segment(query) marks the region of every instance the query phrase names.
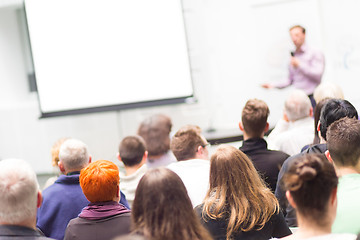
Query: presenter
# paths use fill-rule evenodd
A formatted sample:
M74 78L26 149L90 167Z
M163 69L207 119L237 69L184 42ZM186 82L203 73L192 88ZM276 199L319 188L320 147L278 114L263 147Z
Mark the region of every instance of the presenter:
M321 83L321 79L323 74L325 65L324 60L323 54L319 51L312 48L305 43L305 35L306 31L305 28L299 25L296 25L290 28L290 35L293 42L295 46L295 51L291 52L291 58L289 66L289 75L287 80L283 82L276 84L265 83L261 85L264 88L284 88L292 85L296 88L304 91L309 97L311 101L313 108L315 105L315 101L313 97L313 93L315 88Z

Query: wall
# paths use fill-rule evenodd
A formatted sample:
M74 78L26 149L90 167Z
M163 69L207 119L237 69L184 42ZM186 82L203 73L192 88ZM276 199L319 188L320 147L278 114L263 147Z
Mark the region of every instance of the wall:
M183 0L185 21L187 32L195 93L198 102L194 104L186 104L138 109L45 119L39 119L40 114L36 94L30 92L27 78L28 66L22 42L21 28L16 12L19 4L11 6L0 5L0 158L15 157L23 158L30 162L38 173L51 172L50 155L50 147L58 138L69 136L81 139L88 144L94 159L106 159L116 161L117 145L124 136L136 133L137 126L144 118L152 114L161 112L169 115L173 120L175 130L185 124L197 124L206 130L211 127L219 129L237 129L241 110L247 99L255 97L265 100L270 106L270 123L274 124L281 116L283 100L290 90L261 90L260 83L268 81L276 81L286 77L286 68L290 50L292 46L288 34L288 29L292 24L304 24L308 31L307 42L323 50L326 58L326 71L323 81L337 81L344 89L345 94L358 107L360 100L353 86L357 86L360 60L359 41L360 36L352 31L360 18L355 14L359 9L356 0L290 0L286 1L274 0Z

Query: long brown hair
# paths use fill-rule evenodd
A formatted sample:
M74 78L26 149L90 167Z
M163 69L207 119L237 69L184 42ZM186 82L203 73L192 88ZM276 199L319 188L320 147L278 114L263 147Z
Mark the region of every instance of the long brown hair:
M206 240L211 238L206 229L202 226L193 209L185 187L180 178L175 173L168 169L164 168L155 168L148 171L142 178L137 187L133 204L132 213L132 224L133 232L144 235L147 239L152 240L172 239L177 240Z
M210 187L204 201L203 216L207 216L211 219L219 219L224 218L228 219L227 232L227 239L231 239L231 235L235 232L240 230L245 232L256 229L259 230L263 228L266 222L268 222L272 215L279 211L279 204L273 193L267 187L257 172L250 159L242 152L236 148L231 146L221 145L211 157L210 176Z

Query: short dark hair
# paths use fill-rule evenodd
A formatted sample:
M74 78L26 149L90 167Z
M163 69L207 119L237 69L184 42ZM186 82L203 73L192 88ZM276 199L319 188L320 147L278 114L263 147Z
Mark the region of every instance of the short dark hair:
M138 131L138 135L142 137L145 141L147 146L147 150L150 157L165 154L169 150L170 146L170 139L169 135L171 131L172 125L171 119L167 116L162 114L157 114L149 117L144 120L140 125Z
M353 167L357 165L359 161L360 157L360 121L354 118L348 118L346 117L336 121L329 126L327 133L327 146L332 158L336 165L341 166L349 166Z
M358 119L358 114L355 108L349 101L340 99L329 99L326 103L321 110L319 122L320 122L320 128L321 136L326 140L327 140L326 136L327 128L334 122L344 117L354 118Z
M303 26L299 25L295 25L293 26L288 30L290 31L296 28L300 28L305 35L306 31L306 30Z
M139 136L126 136L121 142L119 146L119 154L121 158L121 159L125 166L134 166L140 163L143 157L146 150L146 145L144 140Z
M256 99L251 99L246 102L246 103L242 111L242 122L244 130L249 136L254 137L260 137L264 130L266 126L268 117L270 113L268 106L264 101Z
M173 153L177 159L179 161L191 159L195 157L198 147L201 146L205 147L207 143L202 137L200 134L200 127L196 126L187 125L178 130L174 136L171 140L170 147Z
M283 182L285 189L289 191L293 199L297 206L297 212L314 220L319 221L326 221L327 208L327 204L330 198L333 189L337 188L338 179L333 165L327 160L324 154L303 154L292 162L287 173L284 175Z

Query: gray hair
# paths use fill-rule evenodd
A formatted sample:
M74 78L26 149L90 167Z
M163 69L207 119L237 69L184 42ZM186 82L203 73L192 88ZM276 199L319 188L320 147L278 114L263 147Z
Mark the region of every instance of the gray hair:
M63 163L65 170L79 170L79 172L82 168L86 167L89 161L89 154L88 150L87 145L82 142L82 141L75 139L67 139L61 146L59 152L59 161Z
M314 98L317 104L318 103L321 101L321 100L329 98L336 99L344 99L344 95L342 90L340 86L334 83L330 82L324 82L319 85L318 85L314 91Z
M7 159L0 161L0 221L9 224L17 224L36 217L39 187L35 172L32 169L28 163L23 160L17 159Z
M290 93L290 94L288 98L286 99L285 104L284 110L287 116L290 121L295 121L309 116L310 110L312 108L310 100L307 95L303 91L299 90L295 90Z

